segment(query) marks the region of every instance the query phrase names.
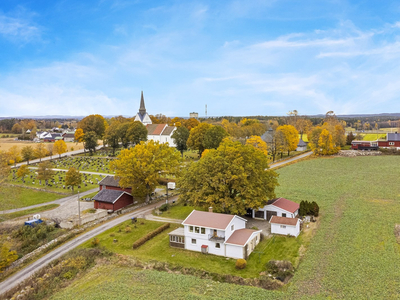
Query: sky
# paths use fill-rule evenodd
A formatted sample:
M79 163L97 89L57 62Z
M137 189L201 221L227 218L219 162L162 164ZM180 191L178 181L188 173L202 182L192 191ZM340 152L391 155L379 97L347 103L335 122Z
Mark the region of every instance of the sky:
M204 117L206 104L208 116L279 116L296 109L301 115L325 114L328 110L341 114L400 113L400 1L284 0L187 1L69 0L0 0L0 117L60 115L85 116L91 114L134 116L138 112L141 90L144 94L147 112L154 115L161 113L168 116L188 117L190 112L197 112Z

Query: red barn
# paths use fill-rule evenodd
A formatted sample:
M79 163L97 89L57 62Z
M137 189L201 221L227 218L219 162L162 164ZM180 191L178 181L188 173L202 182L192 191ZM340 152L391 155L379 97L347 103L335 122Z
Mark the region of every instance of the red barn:
M100 209L105 209L114 211L122 208L133 203L133 199L132 195L124 191L112 190L111 190L106 189L102 190L93 198L94 202L94 208L97 209L102 208Z
M99 182L99 190L106 189L124 191L130 193L132 192L132 188L128 187L129 188L124 188L120 187L119 182L114 176L107 176Z
M353 140L351 143L351 145L352 149L357 150L378 150L378 141L366 141L360 140L362 141L357 140Z
M390 148L395 147L398 149L400 149L400 133L396 133L387 133L387 135L386 140L382 140L378 141L379 147L386 148Z

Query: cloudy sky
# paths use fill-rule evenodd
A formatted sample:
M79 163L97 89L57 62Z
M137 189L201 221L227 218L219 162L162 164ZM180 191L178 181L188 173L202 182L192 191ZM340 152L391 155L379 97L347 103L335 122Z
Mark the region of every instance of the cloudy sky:
M284 115L290 110L298 110L300 114L323 114L332 109L336 114L400 112L400 1L284 0L189 1L111 0L32 0L26 1L0 0L0 116L86 115L93 114L133 116L139 109L140 91L144 91L147 111L151 114L163 113L168 116L188 116L193 110L203 116L207 104L209 116L232 115Z

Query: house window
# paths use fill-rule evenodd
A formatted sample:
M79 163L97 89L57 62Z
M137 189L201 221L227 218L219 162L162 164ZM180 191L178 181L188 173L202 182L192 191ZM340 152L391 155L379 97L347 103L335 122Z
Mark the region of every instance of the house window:
M393 142L389 142L389 143L390 146L394 146L395 143Z
M191 242L192 244L196 244L196 239L192 239Z
M200 228L199 227L195 227L195 233L200 233Z
M205 228L201 228L201 234L205 234Z
M234 229L234 225L231 225L231 231L235 230Z
M193 226L189 226L189 231L192 232L193 232Z
M286 213L282 213L282 217L286 217Z
M280 228L286 228L286 226L284 225L280 225Z
M215 246L215 248L220 248L220 243L216 243Z

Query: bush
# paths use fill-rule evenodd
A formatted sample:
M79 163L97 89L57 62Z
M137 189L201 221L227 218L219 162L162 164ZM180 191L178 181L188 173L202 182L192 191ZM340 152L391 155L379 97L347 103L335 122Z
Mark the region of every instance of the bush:
M245 259L237 259L236 263L235 264L236 269L244 269L246 267L247 263Z
M93 238L92 242L91 240L91 245L94 247L98 246L99 242L99 239L97 238Z
M280 261L270 260L266 265L266 271L277 279L283 282L287 282L294 274L294 269L292 263L289 261L283 261L285 260Z
M149 233L143 237L133 243L133 249L135 249L139 247L149 240L151 239L163 231L170 227L170 223L166 223L155 230Z
M319 207L317 203L315 201L311 202L306 201L302 201L300 202L299 215L302 216L311 215L317 217L319 214Z
M160 206L159 210L163 212L167 211L169 208L169 204L164 204Z
M131 227L129 226L128 225L125 229L126 234L127 233L130 233L131 231Z

